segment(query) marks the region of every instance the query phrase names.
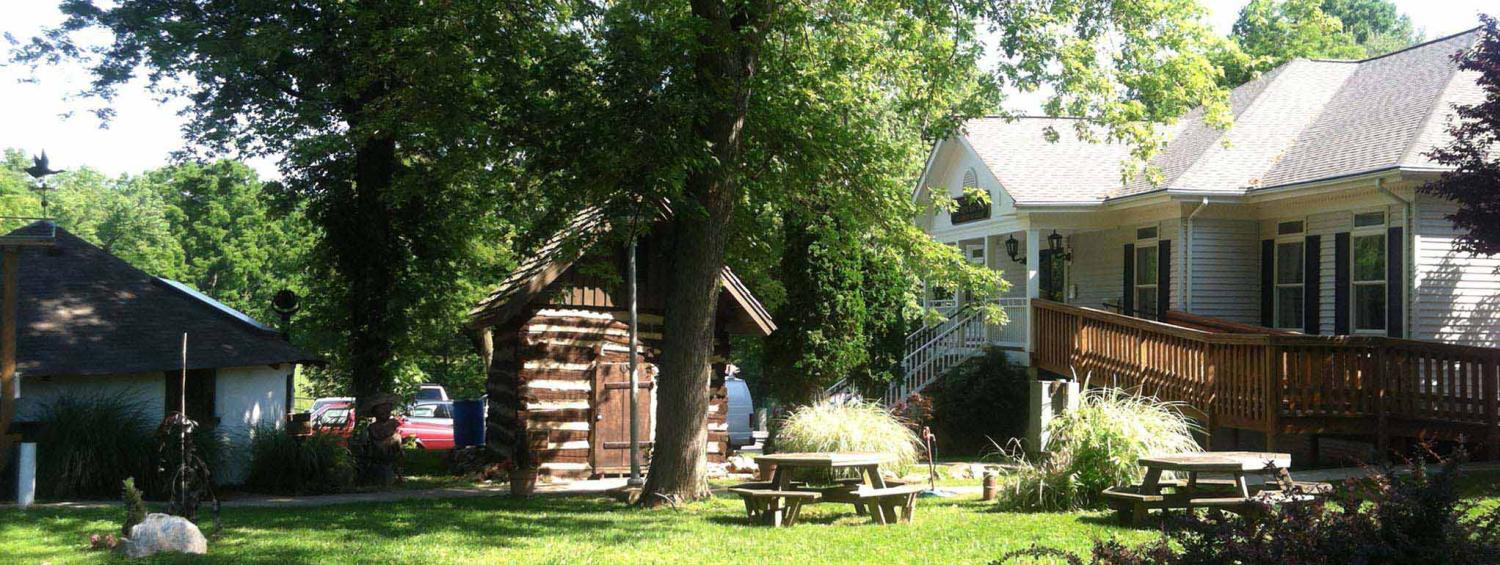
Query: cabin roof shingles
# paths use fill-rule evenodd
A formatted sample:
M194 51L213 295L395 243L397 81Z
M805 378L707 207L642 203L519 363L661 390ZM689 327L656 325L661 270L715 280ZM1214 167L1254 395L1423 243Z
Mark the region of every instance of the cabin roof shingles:
M17 371L26 376L125 374L175 370L180 367L182 334L188 333L188 368L217 368L316 362L316 358L285 341L279 334L256 327L164 283L120 259L58 227L52 246L23 248L20 254L17 347ZM12 233L36 230L37 223Z

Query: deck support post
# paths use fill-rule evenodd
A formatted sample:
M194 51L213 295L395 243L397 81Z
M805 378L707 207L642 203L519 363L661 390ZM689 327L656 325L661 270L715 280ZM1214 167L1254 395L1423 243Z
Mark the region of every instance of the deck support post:
M1279 425L1280 396L1282 391L1281 374L1279 363L1280 359L1279 350L1274 340L1267 340L1265 347L1265 363L1263 375L1265 402L1265 451L1275 451Z
M1491 461L1500 459L1500 399L1496 399L1500 391L1500 357L1500 356L1492 356L1486 364L1481 375L1481 387L1483 391L1486 429L1484 456Z

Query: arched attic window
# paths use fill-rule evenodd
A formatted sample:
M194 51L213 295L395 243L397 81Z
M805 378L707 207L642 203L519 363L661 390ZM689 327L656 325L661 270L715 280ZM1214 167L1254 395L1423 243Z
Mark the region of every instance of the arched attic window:
M990 202L970 194L973 190L979 188L976 170L970 168L964 172L961 193L957 201L958 207L951 214L951 223L955 225L970 222L989 219L991 215L991 207Z

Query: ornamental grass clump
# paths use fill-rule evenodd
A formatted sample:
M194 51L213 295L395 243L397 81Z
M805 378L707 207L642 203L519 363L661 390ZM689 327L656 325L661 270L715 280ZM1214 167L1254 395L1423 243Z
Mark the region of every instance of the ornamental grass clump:
M111 499L119 497L124 479L131 477L149 477L153 475L153 452L155 447L149 425L151 419L144 404L124 399L100 395L62 396L41 407L37 442L43 447L38 450L37 484L42 496L55 499Z
M900 473L918 460L918 437L901 419L878 404L845 397L835 397L796 409L782 422L775 438L774 446L777 452L855 452L888 454L892 459L888 467Z
M251 442L251 463L245 486L250 491L271 494L320 494L335 493L347 490L353 485L356 470L354 458L340 436L318 432L300 439L272 426L262 426L257 429Z
M1192 434L1202 429L1181 413L1178 404L1130 393L1117 388L1103 388L1087 391L1077 410L1057 417L1047 426L1050 436L1043 456L1036 460L1022 461L999 498L1001 506L1008 509L1050 511L1097 507L1102 503L1101 493L1108 487L1138 483L1144 473L1137 459L1149 456L1202 451Z

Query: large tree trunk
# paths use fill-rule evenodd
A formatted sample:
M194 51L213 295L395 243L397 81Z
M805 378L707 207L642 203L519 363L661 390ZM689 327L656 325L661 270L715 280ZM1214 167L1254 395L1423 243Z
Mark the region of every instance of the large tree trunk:
M398 243L386 202L397 171L396 143L392 137L374 137L363 142L355 152L352 197L325 221L328 242L343 283L347 285L344 308L349 318L348 355L356 406L372 395L390 391L393 384L389 363L393 355L391 306L395 282L405 261L405 252Z
M701 100L694 133L711 147L716 164L691 171L685 182L684 201L674 207L671 275L666 293L663 347L658 385L657 428L651 463L641 503L651 505L703 498L709 494L706 478L707 413L716 306L725 251L738 192L736 174L741 138L760 36L756 30L764 23L764 6L738 4L732 11L720 0L694 0L691 11L706 24L697 37L699 52L695 59L694 86Z

